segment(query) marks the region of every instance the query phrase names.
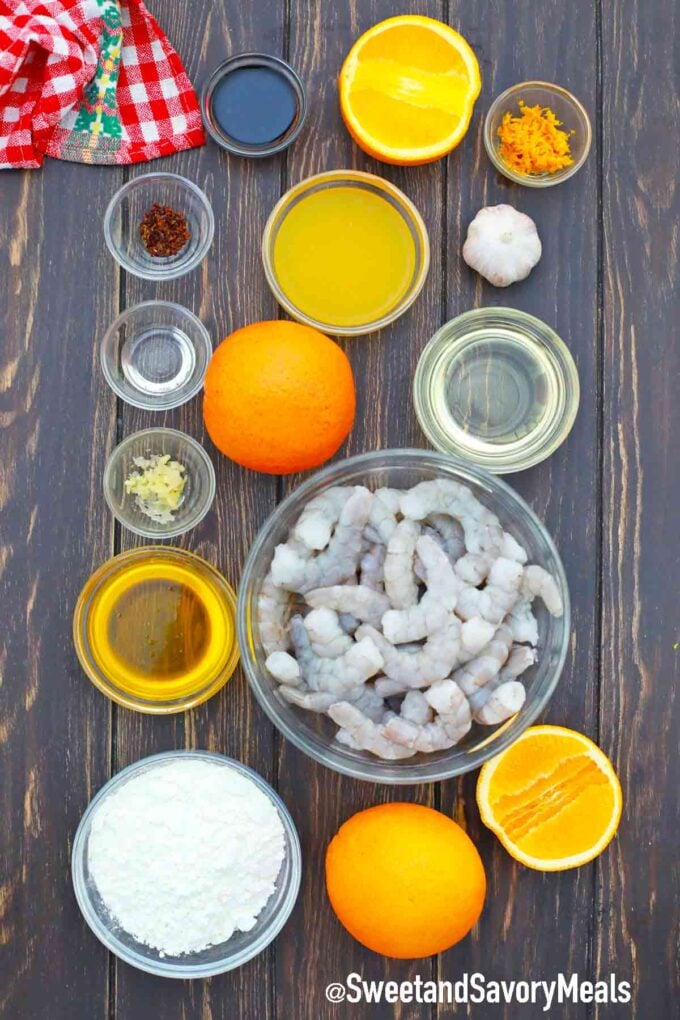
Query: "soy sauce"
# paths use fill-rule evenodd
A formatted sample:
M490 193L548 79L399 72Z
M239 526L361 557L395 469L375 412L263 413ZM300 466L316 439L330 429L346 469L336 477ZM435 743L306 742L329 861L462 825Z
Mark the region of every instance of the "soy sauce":
M211 100L212 114L220 129L230 138L243 145L268 145L283 137L291 127L298 113L298 100L295 90L284 75L271 67L255 65L236 68L224 76L214 89Z

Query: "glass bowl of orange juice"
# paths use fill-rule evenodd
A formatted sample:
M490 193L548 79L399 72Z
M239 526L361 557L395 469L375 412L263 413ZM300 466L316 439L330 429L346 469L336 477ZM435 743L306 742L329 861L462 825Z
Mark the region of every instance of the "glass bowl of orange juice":
M285 193L274 208L265 227L262 245L263 264L267 280L279 304L295 319L330 334L345 336L363 335L385 327L406 311L421 291L428 272L430 256L428 234L420 213L408 197L390 182L370 173L338 169L307 178Z

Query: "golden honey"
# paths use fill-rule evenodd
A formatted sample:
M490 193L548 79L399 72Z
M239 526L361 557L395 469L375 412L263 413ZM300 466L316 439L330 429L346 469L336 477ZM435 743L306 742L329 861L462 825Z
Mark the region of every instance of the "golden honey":
M80 595L74 620L74 638L81 663L94 683L113 699L132 708L149 712L176 712L206 700L229 679L238 658L234 624L235 594L218 572L202 559L182 550L156 547L135 550L112 559L93 575Z

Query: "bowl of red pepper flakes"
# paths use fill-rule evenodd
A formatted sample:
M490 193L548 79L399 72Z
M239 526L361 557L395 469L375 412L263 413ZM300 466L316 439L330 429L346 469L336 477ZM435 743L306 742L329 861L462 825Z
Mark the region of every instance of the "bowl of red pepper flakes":
M156 171L134 178L117 191L111 200L104 215L104 235L109 250L121 267L133 275L148 280L168 280L182 276L197 267L207 254L214 236L214 215L207 197L197 185L180 175Z
M585 162L591 146L592 131L588 114L580 102L567 90L555 84L539 81L529 81L517 84L499 95L489 108L484 125L484 143L489 158L498 171L513 182L529 187L542 188L553 186L566 180L575 174Z

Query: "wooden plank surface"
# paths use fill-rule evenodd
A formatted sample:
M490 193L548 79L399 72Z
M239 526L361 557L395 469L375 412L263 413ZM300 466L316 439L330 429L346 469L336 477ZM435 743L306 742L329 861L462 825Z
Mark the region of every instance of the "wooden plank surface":
M678 8L668 1L643 8L630 0L615 3L605 0L603 7L603 123L613 129L603 131L603 411L603 512L602 649L599 725L600 743L615 763L627 797L618 841L596 864L596 917L603 920L596 930L596 961L599 968L629 974L634 988L631 1016L677 1017L680 915L677 884L680 838L680 802L678 777L680 648L680 452L678 248L679 197L677 150L669 154L669 139L680 135L680 101L671 84L678 71ZM617 1016L604 1006L597 1017ZM625 137L615 126L626 125Z
M676 1006L678 789L678 457L677 236L676 159L669 143L679 115L669 84L674 69L671 0L576 3L416 0L407 9L441 18L460 29L478 53L484 84L469 136L453 155L434 166L405 170L374 163L354 146L339 120L335 79L344 55L359 32L396 11L390 0L252 0L186 0L172 4L149 0L198 87L223 57L250 48L289 56L310 90L310 121L288 155L258 163L229 158L213 145L126 171L49 162L41 171L0 175L2 338L0 342L0 711L0 773L4 832L0 857L0 1017L4 1020L245 1020L472 1016L532 1017L546 1014L530 1007L449 1007L328 1004L324 987L356 970L368 979L447 978L478 970L493 978L553 979L560 972L633 981L635 1002L627 1008L568 1003L550 1014L568 1018L671 1017ZM426 445L411 410L411 378L420 350L443 320L476 305L505 303L530 311L556 327L574 353L581 380L581 409L569 441L546 463L510 479L546 522L563 555L574 603L572 646L563 678L544 718L589 732L612 755L623 781L626 808L619 838L597 864L555 877L517 868L480 823L474 801L475 775L430 787L392 789L349 780L317 766L276 734L250 696L241 670L218 696L186 716L149 718L112 707L83 677L71 648L70 617L78 589L95 566L135 541L113 526L100 491L106 453L122 435L151 424L174 424L207 443L198 401L164 416L117 405L98 372L97 341L119 308L156 296L185 303L205 321L214 342L241 324L279 315L260 268L259 241L266 216L282 189L312 173L345 165L378 172L402 187L422 211L430 232L433 260L426 288L412 310L383 334L345 342L359 386L357 425L340 455L386 446ZM241 759L275 782L298 824L305 858L302 891L292 918L272 948L243 969L206 982L162 982L109 959L78 914L68 872L71 839L86 803L112 771L155 751L187 746L216 749ZM488 871L490 897L474 935L437 960L396 963L366 952L341 929L323 890L323 855L338 824L363 805L394 799L415 799L454 814L478 843ZM184 173L208 191L218 223L212 252L199 270L181 280L157 286L120 275L103 244L100 213L123 179L154 168ZM481 142L481 121L491 98L514 81L544 76L573 88L591 113L596 139L587 165L572 181L544 193L514 187L492 171ZM217 456L217 510L179 544L208 556L235 585L252 537L282 494L299 480L258 477ZM503 293L486 286L462 264L459 252L467 224L481 205L507 201L534 217L544 244L543 259L528 281Z

